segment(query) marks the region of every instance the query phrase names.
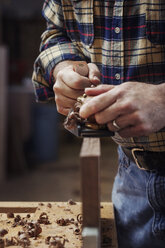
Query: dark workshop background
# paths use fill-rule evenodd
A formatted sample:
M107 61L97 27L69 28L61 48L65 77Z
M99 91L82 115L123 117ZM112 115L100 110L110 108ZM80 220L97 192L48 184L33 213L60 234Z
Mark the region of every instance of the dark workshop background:
M67 201L70 199L81 201L80 188L79 155L82 140L75 137L63 129L63 122L64 118L57 113L55 106L35 103L35 99L31 79L34 61L39 53L40 36L45 29L46 25L45 21L42 17L41 12L43 0L1 0L0 5L0 201ZM110 138L106 138L101 141L102 145L101 170L101 197L102 201L110 201L112 186L117 167L117 158L116 145L112 142Z

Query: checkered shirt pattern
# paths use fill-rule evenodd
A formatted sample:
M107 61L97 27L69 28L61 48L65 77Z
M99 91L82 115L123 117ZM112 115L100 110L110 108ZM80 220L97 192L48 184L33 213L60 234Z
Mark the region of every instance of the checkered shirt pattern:
M34 64L33 81L37 101L54 101L53 83L54 85L53 70L56 64L64 60L70 60L85 61L95 63L99 68L101 75L101 80L103 84L109 84L118 85L127 81L134 81L143 82L151 84L160 84L165 82L165 0L81 0L45 0L43 8L43 15L47 22L47 29L43 34L40 49L40 53ZM146 137L123 139L117 134L113 137L117 143L127 147L142 147L151 151L165 151L165 131L161 130Z

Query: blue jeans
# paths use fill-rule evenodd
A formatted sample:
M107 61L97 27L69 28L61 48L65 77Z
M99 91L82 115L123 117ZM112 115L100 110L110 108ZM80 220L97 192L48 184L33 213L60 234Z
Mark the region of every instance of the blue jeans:
M136 164L129 160L127 156L123 152L120 146L118 150L119 154L119 167L117 175L114 183L112 195L112 199L115 209L116 220L118 240L119 244L119 248L165 248L165 176L161 175L157 173L145 171L138 168Z

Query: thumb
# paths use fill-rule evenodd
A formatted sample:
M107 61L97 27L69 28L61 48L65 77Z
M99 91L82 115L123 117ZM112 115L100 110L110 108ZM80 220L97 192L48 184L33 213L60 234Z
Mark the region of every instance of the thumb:
M97 85L101 83L100 80L101 77L100 72L96 64L92 63L88 63L89 73L88 72L88 77L92 84Z

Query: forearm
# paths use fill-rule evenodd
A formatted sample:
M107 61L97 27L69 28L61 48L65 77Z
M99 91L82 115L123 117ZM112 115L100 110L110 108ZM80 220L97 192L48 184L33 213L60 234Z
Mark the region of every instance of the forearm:
M40 49L40 53L34 64L34 70L32 78L34 86L37 101L49 101L54 98L53 87L55 81L53 74L54 69L60 62L69 60L76 61L80 61L85 60L84 56L79 49L79 48L74 45L70 40L66 33L65 27L64 26L64 22L62 18L62 10L60 4L60 0L58 4L57 3L58 1L55 2L50 0L51 1L46 1L43 10L43 14L47 21L47 30L43 33L42 38ZM52 6L58 13L51 11L51 5L58 5L56 6Z

